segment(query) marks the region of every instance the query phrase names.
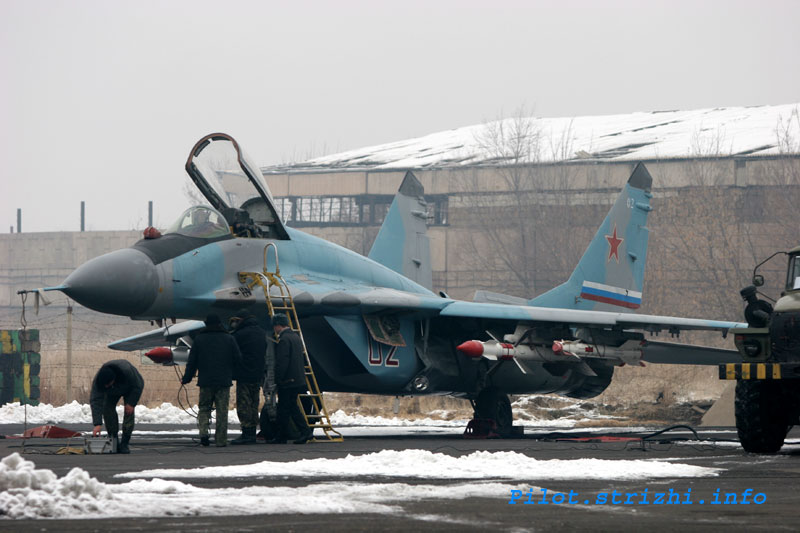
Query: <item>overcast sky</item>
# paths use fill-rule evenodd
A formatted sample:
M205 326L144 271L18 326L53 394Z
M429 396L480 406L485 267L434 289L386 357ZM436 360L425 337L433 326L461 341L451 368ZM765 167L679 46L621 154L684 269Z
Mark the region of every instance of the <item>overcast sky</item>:
M274 164L432 133L510 115L523 104L539 116L574 116L674 109L800 102L800 2L796 1L483 1L322 2L212 1L58 1L0 0L0 231L16 224L16 208L23 208L23 231L73 231L79 229L79 202L87 201L87 230L142 229L147 223L147 200L155 200L156 225L167 226L188 203L182 192L187 152L201 136L219 130L233 135L261 165Z

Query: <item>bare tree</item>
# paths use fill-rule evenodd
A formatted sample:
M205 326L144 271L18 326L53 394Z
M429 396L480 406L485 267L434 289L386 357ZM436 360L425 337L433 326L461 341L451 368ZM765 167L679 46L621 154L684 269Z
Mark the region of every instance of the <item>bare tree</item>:
M656 276L652 293L662 308L661 312L698 315L740 320L742 306L738 291L749 282L754 266L774 251L796 245L797 233L795 212L800 202L800 180L798 176L798 143L792 132L800 130L796 124L780 121L776 130L776 144L781 152L778 157L764 161L732 157L729 140L721 128L709 133L695 132L689 148L689 158L680 166L682 173L690 179L691 186L665 190L655 198L659 204L653 215L651 246L652 260L648 261ZM780 275L770 277L776 293ZM797 122L800 118L795 111L789 119ZM779 271L783 266L776 262L771 268Z
M580 252L572 253L569 244L575 234L570 231L573 219L568 212L575 175L574 167L557 163L572 156L572 124L556 136L542 129L541 122L534 118L522 107L512 117L485 123L475 138L485 163L460 173L454 181L456 195L452 196L449 210L450 222L455 225L469 228L460 242L458 263L473 273L467 283L475 287L529 297L552 287L554 278L561 280L575 264Z

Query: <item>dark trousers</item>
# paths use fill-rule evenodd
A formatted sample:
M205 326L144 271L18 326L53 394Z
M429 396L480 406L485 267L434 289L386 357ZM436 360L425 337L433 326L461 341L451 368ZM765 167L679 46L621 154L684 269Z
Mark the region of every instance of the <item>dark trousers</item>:
M280 438L285 439L290 438L291 432L291 428L290 423L293 422L300 436L304 435L308 432L309 428L302 410L298 401L298 395L306 393L305 387L287 387L278 389L277 421L278 425Z
M104 403L103 416L107 432L109 436L117 436L119 429L119 420L116 411L116 406L121 397L110 397L106 395ZM124 414L122 428L123 437L127 437L129 439L134 429L135 421L135 417L133 413L131 414Z

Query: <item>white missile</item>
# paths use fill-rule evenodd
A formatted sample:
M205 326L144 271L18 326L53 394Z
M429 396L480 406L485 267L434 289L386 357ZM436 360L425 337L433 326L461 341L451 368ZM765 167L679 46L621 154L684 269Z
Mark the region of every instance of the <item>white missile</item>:
M542 346L516 345L498 342L494 340L489 341L469 340L458 346L457 350L468 357L477 358L483 357L494 360L509 360L517 358L524 360L528 360L548 362L558 362L579 361L583 358L594 358L607 359L632 364L639 364L642 357L642 341L629 340L618 347L602 345L591 345L577 341L555 341L550 349Z
M603 345L592 345L577 341L554 341L552 349L555 354L572 355L582 357L618 360L624 363L631 364L641 364L641 360L643 356L643 351L644 341L636 340L628 340L618 347Z
M512 360L518 358L524 360L551 362L563 362L573 360L580 360L575 356L567 353L557 354L551 350L541 347L522 345L515 345L508 343L502 343L494 340L488 341L471 340L463 343L457 347L457 350L468 357L477 358L483 357L493 360Z

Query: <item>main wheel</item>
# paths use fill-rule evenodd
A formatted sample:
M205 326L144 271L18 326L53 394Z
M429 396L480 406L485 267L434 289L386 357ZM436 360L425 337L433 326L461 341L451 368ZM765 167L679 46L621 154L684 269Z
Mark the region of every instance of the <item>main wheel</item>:
M480 392L475 403L475 417L481 418L491 419L495 421L497 428L497 433L502 437L508 436L512 433L513 419L511 404L508 396L497 387L488 387Z
M736 383L735 396L735 416L738 435L743 448L749 453L774 453L779 451L790 428L789 422L791 405L784 397L782 383L778 381L748 380L741 380Z

